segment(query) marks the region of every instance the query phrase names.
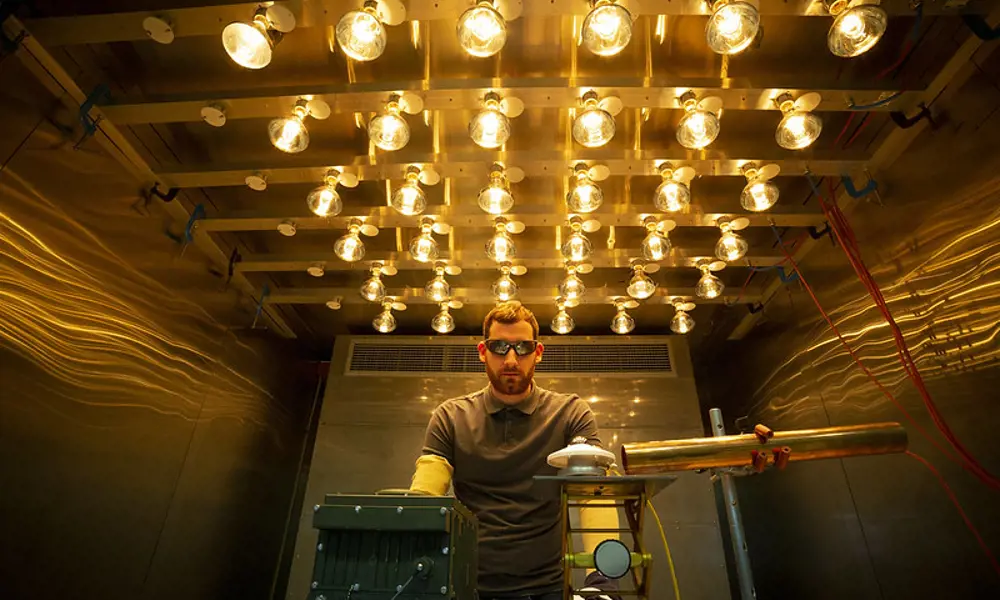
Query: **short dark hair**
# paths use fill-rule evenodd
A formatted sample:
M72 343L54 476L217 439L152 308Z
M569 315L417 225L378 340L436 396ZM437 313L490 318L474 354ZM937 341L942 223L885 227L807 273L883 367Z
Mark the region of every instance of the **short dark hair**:
M488 313L483 322L483 335L484 339L488 339L490 329L493 323L510 324L526 321L531 325L533 337L537 339L539 328L538 323L533 313L518 301L508 301L500 303Z

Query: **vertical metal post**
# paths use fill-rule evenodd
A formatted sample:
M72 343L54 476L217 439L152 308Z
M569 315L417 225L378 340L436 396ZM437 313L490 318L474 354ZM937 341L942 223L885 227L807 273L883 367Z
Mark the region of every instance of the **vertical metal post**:
M756 598L749 554L733 476L725 472L721 472L717 474L721 481L724 500L726 505L727 517L734 553L741 596L742 600L752 600ZM713 407L709 412L712 430L715 437L726 436L721 410Z

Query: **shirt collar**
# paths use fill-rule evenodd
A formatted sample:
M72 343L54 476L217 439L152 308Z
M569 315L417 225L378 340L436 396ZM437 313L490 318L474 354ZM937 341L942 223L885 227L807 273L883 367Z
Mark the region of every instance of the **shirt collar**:
M491 386L487 386L483 393L484 401L488 414L492 415L497 413L506 408L514 408L527 415L532 415L538 406L539 388L533 381L531 394L516 405L507 405L493 395Z

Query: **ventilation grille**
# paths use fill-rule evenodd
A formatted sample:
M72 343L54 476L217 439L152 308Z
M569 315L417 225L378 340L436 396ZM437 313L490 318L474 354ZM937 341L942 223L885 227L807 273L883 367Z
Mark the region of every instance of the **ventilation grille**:
M435 373L479 374L484 371L475 345L434 344L412 345L356 342L352 344L347 374L396 373L400 374ZM667 343L652 344L546 344L544 358L535 368L538 374L620 373L645 373L663 375L672 373L671 357Z

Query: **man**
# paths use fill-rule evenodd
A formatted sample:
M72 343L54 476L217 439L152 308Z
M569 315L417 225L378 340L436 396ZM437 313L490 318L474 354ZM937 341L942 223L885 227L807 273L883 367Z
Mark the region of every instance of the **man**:
M433 412L410 489L434 495L444 495L453 481L456 497L477 516L479 527L479 599L563 600L561 504L558 484L534 482L535 475L556 473L546 462L547 455L568 445L577 436L593 444L600 444L596 422L588 404L575 395L557 393L539 388L533 381L535 366L542 359L544 348L538 339L538 324L533 314L518 302L502 302L487 315L483 325L484 340L478 344L479 358L485 365L490 385L480 391L445 401ZM580 511L584 527L618 528L617 509L588 507ZM594 572L588 575L587 584L594 591L618 589L615 583ZM606 535L585 537L585 549L589 551Z

